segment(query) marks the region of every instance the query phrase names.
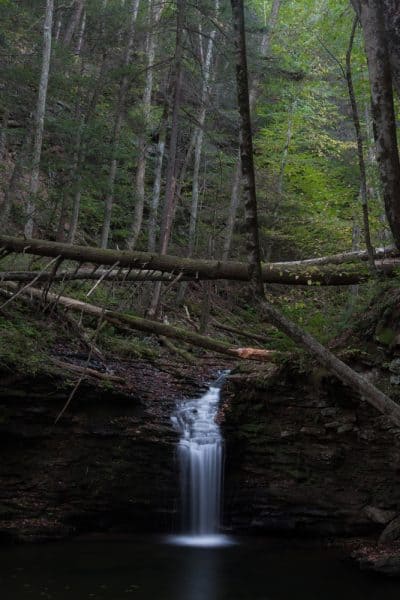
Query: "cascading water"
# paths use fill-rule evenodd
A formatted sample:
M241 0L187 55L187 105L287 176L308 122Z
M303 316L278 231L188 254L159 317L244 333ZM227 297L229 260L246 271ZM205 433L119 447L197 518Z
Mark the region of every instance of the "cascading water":
M176 541L193 545L217 545L229 543L226 536L219 535L222 494L223 466L223 439L216 418L219 404L221 385L226 374L223 374L200 399L183 401L178 407L176 412L172 419L181 436L178 448L178 453L180 468L183 530L186 534L175 539Z

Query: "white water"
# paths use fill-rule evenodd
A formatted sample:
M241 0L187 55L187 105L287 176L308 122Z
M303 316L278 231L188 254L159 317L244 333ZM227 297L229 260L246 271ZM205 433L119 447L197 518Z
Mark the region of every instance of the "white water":
M223 469L223 441L218 423L216 421L220 397L220 386L221 379L199 399L185 401L179 405L173 419L174 423L181 435L178 452L180 471L183 530L186 534L173 538L177 542L185 545L208 546L222 545L230 542L225 536L219 534L222 497Z

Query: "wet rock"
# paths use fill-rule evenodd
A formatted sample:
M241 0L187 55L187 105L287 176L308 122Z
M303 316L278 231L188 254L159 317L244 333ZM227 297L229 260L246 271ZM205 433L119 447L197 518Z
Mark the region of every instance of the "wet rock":
M354 428L353 425L349 424L345 424L343 425L342 425L337 428L337 432L339 435L353 431Z
M270 379L267 386L253 386L251 379L228 381L224 393L223 401L226 405L223 427L226 445L225 490L225 522L228 527L244 531L254 530L290 532L295 535L331 536L380 534L385 525L400 511L400 487L397 482L400 465L400 441L396 436L391 423L365 402L357 398L352 391L331 378L320 381L318 386L305 374L282 371Z
M372 506L366 506L364 509L364 513L374 522L382 525L386 525L396 517L396 512L389 510L384 510L380 508Z
M67 412L55 427L54 422L70 391L51 379L19 381L19 395L10 395L2 388L2 409L6 418L0 420L0 540L43 541L62 538L76 533L109 531L128 533L142 531L171 531L177 519L179 484L175 458L177 436L170 419L177 400L198 394L207 377L212 377L212 371L197 365L189 385L187 377L180 377L151 365L137 361L127 368L126 379L132 381L130 388L123 390L107 389L89 381L83 382Z
M381 535L379 539L379 543L386 544L395 541L400 540L400 515L391 521L384 530Z

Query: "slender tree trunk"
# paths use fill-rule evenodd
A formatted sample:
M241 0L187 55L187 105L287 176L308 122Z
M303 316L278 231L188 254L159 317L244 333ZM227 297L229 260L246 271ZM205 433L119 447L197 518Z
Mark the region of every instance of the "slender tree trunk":
M80 56L82 49L84 40L84 36L86 27L86 11L83 11L80 29L79 28L79 33L75 50L75 55Z
M243 0L231 0L232 11L233 15L234 41L236 61L236 74L238 101L240 120L241 145L240 150L242 170L243 190L245 209L245 224L248 235L247 242L248 257L250 269L250 280L254 295L263 296L264 292L261 271L261 261L257 207L255 175L253 154L252 131L250 109L247 62Z
M240 204L241 194L241 176L242 168L240 160L240 150L239 157L236 163L234 172L230 206L229 208L226 232L223 247L223 260L228 260L231 248L237 212ZM282 0L273 0L269 20L265 19L265 28L260 47L261 57L266 58L268 55L272 38L277 24ZM251 86L249 99L251 112L254 110L257 98L259 86L258 78L254 78ZM264 8L267 6L264 1Z
M166 177L166 187L161 228L160 245L160 253L165 254L168 248L172 226L172 220L175 202L175 195L177 180L177 152L180 121L181 94L183 73L182 69L183 51L182 41L185 17L186 0L177 0L176 46L175 55L175 74L171 129Z
M0 161L3 160L5 153L7 145L7 134L9 114L9 110L7 108L4 110L3 117L0 132Z
M18 191L20 187L21 181L26 171L28 161L28 157L32 149L32 140L31 133L28 131L16 158L13 170L11 176L4 194L4 200L1 206L0 217L0 226L2 230L7 223L13 206L15 205L18 195Z
M194 135L195 142L194 147L194 162L192 180L192 195L190 213L188 244L188 257L192 256L194 251L198 221L199 199L199 181L205 124L207 111L207 105L211 90L212 70L214 53L215 41L217 30L215 29L211 31L208 41L206 53L204 55L201 31L199 37L203 84L201 96L201 108L198 120L198 124L195 130ZM183 302L187 286L186 282L182 282L178 289L177 302L179 305ZM218 16L220 5L219 0L215 0L214 11L216 20L218 20ZM204 291L205 296L208 291ZM207 302L205 298L203 302Z
M33 234L36 202L39 186L39 179L44 127L44 122L46 106L52 43L52 31L54 7L54 0L46 0L46 8L43 35L43 49L41 75L40 80L38 97L35 115L34 144L31 176L30 181L29 199L27 205L27 218L25 226L25 235L31 238Z
M369 221L368 194L366 168L364 154L364 147L358 107L353 82L351 62L351 58L355 35L358 23L358 17L356 16L353 23L348 49L346 55L346 77L352 112L352 117L356 135L360 176L360 182L361 200L363 216L364 236L366 247L368 252L370 268L372 273L376 274L374 254L374 249L371 240Z
M274 228L278 220L279 212L283 198L284 188L284 182L285 174L293 132L293 121L297 103L297 99L293 101L289 114L286 138L285 144L282 155L277 187L277 199L274 205L271 217L271 228ZM267 245L265 256L266 263L271 261L274 244L274 240L272 238Z
M166 186L160 236L160 254L163 255L167 253L172 227L175 203L177 179L177 152L179 129L181 97L182 81L183 73L182 69L183 55L183 46L182 42L185 19L186 0L176 0L177 11L176 22L176 39L174 69L174 90L171 129L166 177ZM161 284L156 284L153 294L149 314L153 316L157 315L161 289Z
M270 48L271 41L278 22L279 13L281 6L282 0L274 0L271 8L271 12L269 17L268 22L269 23L265 22L265 30L264 34L262 38L261 47L261 54L264 58L268 55ZM265 0L264 1L264 7L266 4Z
M62 18L63 14L62 11L59 11L59 15L57 18L54 35L54 38L56 42L59 42L62 26Z
M400 14L398 0L383 0L384 16L387 37L394 85L398 95L400 98Z
M226 227L226 232L223 245L222 261L227 261L229 258L231 248L237 213L240 202L241 188L241 168L240 156L236 163L232 188L230 205L228 213L228 217Z
M381 222L382 227L378 233L378 237L383 246L393 244L393 239L386 215L385 208L381 192L379 174L377 170L376 150L373 129L373 124L371 114L370 105L366 104L364 109L367 134L368 138L368 152L367 156L369 169L367 170L368 178L368 188L370 197L376 199L380 209L379 221Z
M120 139L124 109L129 88L129 78L126 73L122 79L120 84L116 112L111 143L112 149L112 155L107 186L108 190L105 200L105 208L103 224L101 235L101 248L107 248L109 236L111 225L111 220L114 197L114 192L117 169L117 155ZM123 66L125 70L130 65L132 57L133 51L137 17L139 8L140 0L132 0L131 11L130 25L127 43L123 60Z
M201 110L199 115L194 153L194 162L192 186L192 198L190 214L188 250L188 256L192 256L194 248L197 225L199 194L199 180L205 123L207 110L207 104L210 93L210 83L212 76L212 67L217 30L215 29L210 32L205 58L203 53L202 71L203 83L201 98ZM218 21L219 5L219 0L215 0L214 12L216 21ZM202 44L201 36L200 43Z
M142 103L143 107L144 133L140 135L138 140L139 154L137 162L136 179L136 194L132 226L130 235L127 242L127 247L132 250L136 245L142 226L145 197L146 156L148 145L148 130L150 122L152 93L153 87L153 68L156 52L156 30L160 21L164 7L164 3L157 0L150 0L148 11L148 30L146 46L147 62L146 80Z
M149 252L154 252L156 248L157 230L157 222L159 205L161 193L161 189L162 171L165 151L166 139L166 132L168 116L168 106L166 103L161 121L159 131L159 137L157 145L156 162L156 166L154 176L154 181L151 202L148 229L148 248Z
M64 46L70 46L73 37L81 21L81 17L84 10L85 0L76 0L73 10L65 31L63 39Z
M104 77L106 69L106 53L103 53L102 60L99 72L89 104L84 118L81 118L77 132L75 150L76 162L72 180L73 182L73 197L70 227L67 241L73 245L78 228L82 190L82 170L85 159L86 149L85 130L96 108L104 81Z
M386 213L396 246L400 249L400 164L396 130L391 71L387 41L383 18L383 5L381 0L352 0L353 4L358 11L364 34L365 46L367 56L371 91L372 111L376 141L376 153L379 168Z

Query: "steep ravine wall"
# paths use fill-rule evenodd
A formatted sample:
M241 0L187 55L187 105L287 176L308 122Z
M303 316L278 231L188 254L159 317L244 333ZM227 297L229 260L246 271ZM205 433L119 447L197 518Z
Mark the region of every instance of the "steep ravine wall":
M104 389L92 383L83 384L66 414L55 427L54 420L69 393L58 381L43 377L20 379L17 384L3 379L0 394L0 541L32 541L54 539L86 532L132 533L141 531L170 533L177 525L179 488L176 446L178 437L170 420L177 399L200 394L201 383L213 376L202 371L186 379L172 376L150 365L137 362L129 367L134 390L129 393ZM377 533L400 512L400 433L375 411L321 371L299 372L287 366L281 369L271 367L245 375L235 374L228 379L224 388L221 410L222 426L226 444L224 525L236 532L270 532L293 535L333 536Z
M0 393L0 541L32 541L55 539L84 532L107 531L126 533L142 531L171 531L176 521L177 499L179 493L178 470L174 460L177 435L172 426L170 416L177 398L198 393L198 382L175 379L153 367L137 363L132 377L137 380L136 392L128 393L102 389L93 383L82 385L64 417L54 426L54 419L68 396L68 390L58 388L60 382L46 378L19 380L17 385L2 386Z
M236 530L285 533L293 535L353 535L377 532L400 512L400 430L396 430L387 419L322 371L318 370L302 373L290 368L280 369L271 368L270 372L231 376L224 391L222 414L224 434L226 441L225 490L225 525Z

